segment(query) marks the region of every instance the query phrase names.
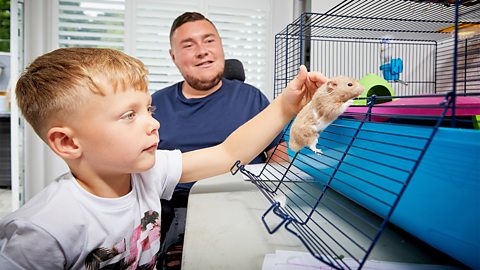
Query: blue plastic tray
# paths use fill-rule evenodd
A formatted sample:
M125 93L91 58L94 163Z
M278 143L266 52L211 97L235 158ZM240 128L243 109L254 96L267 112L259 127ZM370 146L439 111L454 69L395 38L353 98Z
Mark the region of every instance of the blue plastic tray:
M329 182L330 187L380 216L385 216L392 207L398 193L413 171L410 181L391 217L391 222L434 247L475 269L480 269L480 135L480 131L448 128L439 128L428 146L428 139L434 128L428 127L380 123L365 123L356 134L360 122L348 120L337 120L321 134L318 147L323 151L325 155L318 155L305 148L301 150L302 155L298 155L295 161L295 165L313 177L321 186ZM427 149L421 159L422 149ZM295 154L289 150L289 155Z

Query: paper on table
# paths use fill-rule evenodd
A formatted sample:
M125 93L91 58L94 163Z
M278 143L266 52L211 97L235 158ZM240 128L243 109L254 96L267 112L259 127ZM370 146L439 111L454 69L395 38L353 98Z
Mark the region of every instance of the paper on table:
M262 266L262 270L310 270L314 269L327 270L335 269L318 260L309 253L305 252L277 250L275 254L266 254ZM416 264L395 262L378 261L368 260L361 269L366 270L440 270L449 270L460 269L455 267L442 265ZM353 259L345 258L342 261L351 268L355 269L359 266Z

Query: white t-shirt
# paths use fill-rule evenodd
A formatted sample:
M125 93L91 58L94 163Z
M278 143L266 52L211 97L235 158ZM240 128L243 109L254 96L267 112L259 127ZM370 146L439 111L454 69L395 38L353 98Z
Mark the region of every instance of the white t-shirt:
M0 220L0 269L98 269L108 266L109 269L153 269L157 253L160 247L160 217L161 211L160 198L169 200L181 175L182 167L181 152L177 151L157 151L155 167L146 172L132 175L132 191L123 197L110 199L98 197L84 190L73 177L71 173L66 173L48 186L21 208Z

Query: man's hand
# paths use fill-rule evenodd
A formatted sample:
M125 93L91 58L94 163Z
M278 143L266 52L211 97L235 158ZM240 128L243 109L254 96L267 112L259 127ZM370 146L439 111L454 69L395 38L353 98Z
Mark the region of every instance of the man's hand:
M293 80L288 83L287 87L283 90L282 94L283 96L284 108L294 115L295 115L309 102L316 91L320 86L328 81L328 78L320 73L316 72L308 72L305 66L301 64L299 71L297 75Z

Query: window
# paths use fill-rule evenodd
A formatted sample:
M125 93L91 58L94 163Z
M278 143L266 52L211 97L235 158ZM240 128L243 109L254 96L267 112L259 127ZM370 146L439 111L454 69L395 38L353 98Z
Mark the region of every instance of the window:
M268 39L273 39L273 34L270 33L269 26L270 23L268 9L264 9L258 8L258 3L255 7L259 9L248 8L246 7L253 6L256 4L248 5L243 1L237 1L242 3L242 7L238 7L234 9L218 5L209 5L208 17L214 22L222 38L225 54L225 58L235 58L241 60L245 69L245 74L248 82L260 89L265 89L267 58L267 49Z
M125 5L124 0L110 0L94 1L72 0L60 0L59 4L58 21L58 47L108 47L120 50L124 50L125 44Z
M10 1L8 0L0 0L0 52L10 52Z
M149 70L150 89L154 91L165 87L182 80L183 78L170 58L169 51L170 46L169 41L169 34L171 25L174 19L185 11L200 10L201 6L199 5L200 1L173 1L137 0L136 3L134 41L133 55L143 61ZM203 15L208 17L208 13Z

